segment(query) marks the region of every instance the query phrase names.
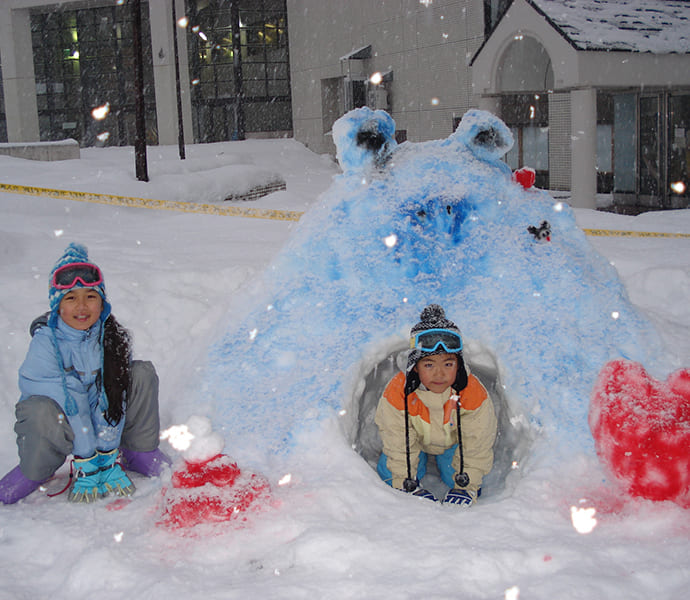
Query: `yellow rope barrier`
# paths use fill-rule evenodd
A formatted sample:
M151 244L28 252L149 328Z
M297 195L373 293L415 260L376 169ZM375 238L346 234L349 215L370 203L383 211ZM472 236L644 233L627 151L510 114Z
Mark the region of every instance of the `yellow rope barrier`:
M654 232L632 231L597 229L583 229L586 235L593 236L618 237L641 237L670 238L690 238L690 233L668 233Z
M291 211L220 205L161 200L62 190L0 183L0 191L9 193L56 198L78 201L139 208L176 211L188 213L195 213L224 216L231 216L289 221L298 221L303 213L298 211Z
M231 216L289 221L298 221L304 212L220 205L161 200L62 190L9 184L0 183L0 191L10 193L57 198L68 200L150 209L165 210L223 216ZM670 233L635 231L599 229L582 229L586 235L600 237L683 238L690 238L690 233Z

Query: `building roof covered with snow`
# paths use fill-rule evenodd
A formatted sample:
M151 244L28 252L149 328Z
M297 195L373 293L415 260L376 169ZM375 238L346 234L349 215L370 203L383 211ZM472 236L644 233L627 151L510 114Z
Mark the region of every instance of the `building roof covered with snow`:
M690 53L690 3L686 0L526 0L540 13L578 50L606 50L659 53Z
M471 61L472 90L480 107L506 118L512 127L544 131L542 144L548 154L548 184L551 189L569 189L574 206L586 206L585 199L600 193L611 193L615 205L681 208L688 206L685 191L677 194L670 184L687 179L690 138L686 138L690 111L690 0L512 0ZM525 157L524 139L518 144L516 164L537 164L537 158ZM632 132L631 137L624 143L623 135ZM530 106L529 115L520 108ZM656 157L650 164L647 156ZM623 106L629 111L623 116Z

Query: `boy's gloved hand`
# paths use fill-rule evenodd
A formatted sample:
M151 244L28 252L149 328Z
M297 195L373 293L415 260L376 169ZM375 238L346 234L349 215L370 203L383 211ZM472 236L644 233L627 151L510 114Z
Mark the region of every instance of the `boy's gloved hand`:
M462 489L457 489L455 488L448 491L443 502L445 504L454 504L463 507L470 507L476 500L477 494L474 492Z
M419 497L437 502L437 498L429 491L423 488L419 487L411 493L411 494Z

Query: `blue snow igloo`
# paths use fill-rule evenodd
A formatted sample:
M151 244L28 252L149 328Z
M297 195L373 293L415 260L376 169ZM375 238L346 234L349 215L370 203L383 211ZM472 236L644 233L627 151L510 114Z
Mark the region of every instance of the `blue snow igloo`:
M251 291L245 315L232 323L211 350L203 398L212 401L234 455L266 470L272 469L270 455L285 454L310 438L301 436L330 418L341 422L344 443L351 445L374 468L382 446L373 419L377 402L389 378L404 365L409 331L426 305L437 302L462 330L465 361L492 395L499 423L494 469L484 483L483 498L502 491L509 472L540 444L551 456L594 451L587 424L589 393L600 369L608 360L621 356L650 365L662 347L652 327L632 307L614 268L591 247L568 205L535 188L523 189L501 158L513 145L511 133L500 119L484 111L468 110L455 132L446 139L396 145L394 121L386 112L360 108L346 114L334 124L333 135L342 172L300 221L289 241ZM548 221L551 241L540 239L528 230Z

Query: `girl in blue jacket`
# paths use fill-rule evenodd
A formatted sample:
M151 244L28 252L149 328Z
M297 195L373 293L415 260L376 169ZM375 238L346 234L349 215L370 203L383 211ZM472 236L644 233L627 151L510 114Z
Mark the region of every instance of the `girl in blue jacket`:
M70 244L51 272L49 291L50 312L32 323L32 338L26 358L19 371L20 402L16 405L16 430L20 464L0 480L0 501L9 505L27 496L52 476L69 455L73 455L69 501L90 502L109 494L124 496L134 493L134 485L117 460L119 455L124 468L150 476L157 475L169 460L159 449L158 378L151 362L131 360L131 337L111 313L101 269L89 260L86 248L78 244Z

